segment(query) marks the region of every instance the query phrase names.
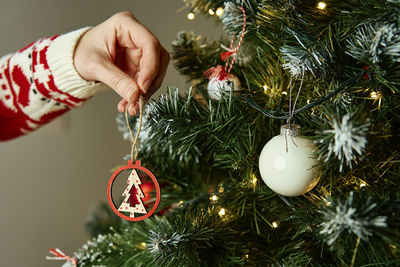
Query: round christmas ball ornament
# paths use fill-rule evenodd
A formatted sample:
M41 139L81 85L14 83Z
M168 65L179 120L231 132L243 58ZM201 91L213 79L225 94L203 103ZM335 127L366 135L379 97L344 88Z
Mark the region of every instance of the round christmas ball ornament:
M227 92L229 95L229 92L239 91L241 87L239 79L235 76L234 75L225 73L225 75L220 75L219 77L211 78L209 82L207 88L208 94L211 99L216 100L220 100L223 93L223 92Z
M236 40L235 35L232 39L229 48L223 46L227 51L220 54L220 58L225 62L225 67L218 65L217 67L213 67L207 70L204 74L209 78L209 82L207 88L210 99L217 100L221 99L222 92L227 92L227 93L241 90L240 82L238 78L230 73L230 72L237 57L239 49L243 41L246 29L246 15L245 11L243 7L239 7L242 12L243 16L243 25L240 37L238 41L236 46L234 45Z
M314 157L314 153L317 149L313 142L307 138L301 135L301 126L294 124L286 124L281 127L281 134L272 138L264 147L260 155L259 162L259 168L261 176L266 185L275 192L285 196L299 196L311 190L318 182L320 178L320 171L316 166L318 160Z

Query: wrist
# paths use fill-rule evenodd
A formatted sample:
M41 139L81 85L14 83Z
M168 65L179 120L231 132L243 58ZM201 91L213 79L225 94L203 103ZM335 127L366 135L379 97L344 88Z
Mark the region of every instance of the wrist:
M61 35L54 40L50 45L47 52L49 67L53 75L56 86L62 91L79 98L88 98L107 88L103 84L95 82L91 82L80 74L76 68L75 63L74 65L76 47L80 39L91 29L87 27L72 32Z

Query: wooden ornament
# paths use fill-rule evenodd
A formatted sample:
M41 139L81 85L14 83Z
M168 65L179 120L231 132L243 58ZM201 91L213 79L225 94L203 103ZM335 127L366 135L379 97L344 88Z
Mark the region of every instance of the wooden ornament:
M123 166L114 172L110 179L108 183L107 192L108 201L110 206L114 212L120 217L125 220L130 221L140 221L145 219L151 216L157 209L160 202L161 196L161 192L159 184L155 176L146 168L141 165L141 160L136 160L133 162L129 159L127 165ZM143 193L139 185L141 184L140 177L137 176L136 170L142 171L148 175L152 181L154 185L156 192L156 200L153 206L149 212L143 207L143 203L140 203L134 207L130 206L127 200L129 196L128 193L133 185L133 184L129 179L135 178L139 180L135 184L139 190L139 195L137 196L143 197ZM124 191L123 196L125 196L125 200L119 205L118 209L113 199L112 192L113 184L118 175L125 170L130 170L128 169L132 169L132 171L128 178L128 186ZM129 212L130 216L125 215L120 212L125 212L124 209ZM135 216L136 213L140 213L145 215L139 216Z

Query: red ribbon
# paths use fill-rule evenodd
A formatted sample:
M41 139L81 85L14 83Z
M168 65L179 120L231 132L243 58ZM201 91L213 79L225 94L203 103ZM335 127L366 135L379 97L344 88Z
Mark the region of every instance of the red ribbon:
M220 58L224 61L225 61L235 52L233 51L228 51L224 52L220 54Z
M234 47L235 38L234 35L231 41L229 50L226 52L221 53L220 56L223 61L226 61L225 70L229 74L235 61L237 56L238 51L241 45L242 44L246 29L246 15L245 11L243 7L238 7L241 9L243 16L243 25L241 35L238 44ZM229 59L232 55L233 57L231 61L229 65Z
M237 56L238 51L242 43L245 34L246 28L246 16L245 11L243 7L239 7L241 10L243 14L243 25L241 35L238 43L234 48L235 38L236 37L233 37L230 44L230 48L225 48L228 50L225 52L220 53L220 58L224 61L226 61L225 67L219 65L216 67L212 67L205 72L204 75L208 77L210 80L213 79L217 79L220 81L228 79L230 76L230 72ZM228 60L233 56L232 61Z
M230 76L230 74L226 72L223 66L219 65L216 67L212 67L205 72L204 75L207 76L210 80L212 79L216 79L221 81L224 80L228 79Z
M77 260L76 258L65 255L60 249L56 248L57 249L50 249L49 252L54 256L47 256L46 259L49 260L65 260L70 262L76 267L77 265Z

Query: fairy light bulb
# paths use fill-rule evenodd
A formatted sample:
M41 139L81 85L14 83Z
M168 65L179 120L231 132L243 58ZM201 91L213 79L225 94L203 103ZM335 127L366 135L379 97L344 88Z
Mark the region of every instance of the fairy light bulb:
M252 174L251 177L251 183L254 185L256 185L258 180L255 174Z
M210 199L210 200L215 202L216 201L218 200L218 196L216 196L215 194L211 196Z
M211 15L211 16L215 14L215 11L214 10L210 8L208 11L209 15Z
M223 15L224 11L225 10L221 7L220 7L216 10L215 14L219 17Z
M195 18L195 14L191 11L187 14L187 18L190 20L194 20Z
M283 90L282 95L287 95L287 93L288 92L284 91Z
M218 213L220 217L224 216L226 213L224 208L221 208Z
M272 221L272 227L274 228L278 228L278 224L275 220L273 223Z
M358 186L361 188L366 186L367 185L363 182Z
M326 8L326 3L321 1L321 2L318 3L317 6L318 9L323 10Z
M378 102L378 108L380 109L382 101L382 97L380 93L375 91L372 91L370 94L370 98L373 99L374 103Z
M380 94L378 92L374 91L373 90L370 94L370 96L372 99L376 99L380 98Z
M268 86L267 85L263 85L264 93L267 93L268 89Z
M142 250L146 249L147 248L147 244L145 242L141 242L139 245Z

